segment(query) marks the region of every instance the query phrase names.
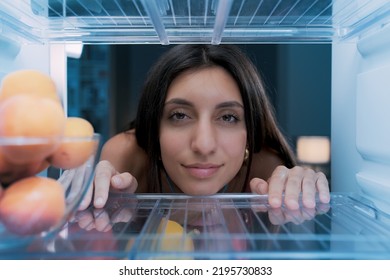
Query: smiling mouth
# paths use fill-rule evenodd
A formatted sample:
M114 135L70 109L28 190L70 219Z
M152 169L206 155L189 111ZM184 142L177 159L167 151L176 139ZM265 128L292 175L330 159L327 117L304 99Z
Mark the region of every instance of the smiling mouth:
M185 166L184 164L184 166L190 175L196 178L203 179L204 179L208 178L212 176L216 173L218 172L222 165L189 165Z

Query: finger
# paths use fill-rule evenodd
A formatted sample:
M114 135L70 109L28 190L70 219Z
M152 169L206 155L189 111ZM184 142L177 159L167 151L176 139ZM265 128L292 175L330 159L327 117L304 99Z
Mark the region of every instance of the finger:
M58 181L65 187L65 191L68 191L67 198L66 199L68 203L70 203L77 199L82 195L81 191L83 190L83 186L91 175L91 171L87 161L81 166L75 169L65 170L62 174ZM84 197L79 206L77 210L85 210L89 205L91 201L93 192L92 181L89 187L85 191ZM70 189L68 192L69 187Z
M317 175L312 169L308 169L306 170L305 171L305 175L302 184L302 203L304 207L309 208L314 208L316 204L315 197L316 197L317 187L316 188Z
M136 178L129 173L125 172L120 174L114 175L111 179L111 186L116 189L124 190L131 193L134 193L138 186L138 182L137 182Z
M302 216L304 220L312 220L316 215L316 209L314 208L302 208Z
M72 181L74 177L75 171L73 170L65 170L57 180L64 188L65 193L66 192L70 186Z
M94 181L94 206L97 208L102 208L105 204L108 198L109 189L112 176L116 175L116 171L110 162L103 160L98 163L96 167Z
M81 211L81 210L85 210L90 204L92 200L93 192L93 182L91 182L85 195L83 199L80 204L78 209Z
M251 192L254 193L258 194L263 195L268 193L268 183L265 181L259 178L253 178L250 182L250 184Z
M289 169L284 166L278 166L274 171L268 182L268 190L269 198L268 198L270 206L274 208L281 207L282 203L282 196L285 186L285 184L287 176Z
M285 192L285 204L287 208L291 210L295 210L299 208L300 207L299 202L299 198L302 188L302 183L304 179L306 173L304 169L305 168L300 167L296 167L292 168L289 172L286 183Z
M317 175L317 179L316 183L318 192L319 194L319 198L320 202L325 203L329 203L330 201L329 184L327 179L324 173L320 172L318 172Z
M292 222L293 223L297 225L302 223L304 220L303 216L302 215L301 209L297 208L299 209L289 210L285 210L284 214L285 218L284 223Z
M269 207L267 207L267 204L263 203L265 204L258 204L251 202L251 209L255 212L261 212L263 213L268 211Z
M88 230L93 229L94 227L94 218L91 212L87 211L83 212L77 216L78 224L80 227L81 228Z
M328 203L319 203L316 208L316 213L320 215L323 214L327 213L330 209L330 204Z
M285 218L284 213L282 209L283 208L272 208L268 210L268 215L270 222L274 225L283 225L285 222Z
M85 171L85 167L84 165L74 170L74 178L71 183L69 192L67 196L67 202L70 203L74 201L74 199L76 199L80 197L83 185L85 182L85 175L86 177Z
M250 199L250 203L251 209L255 212L267 212L269 207L268 202L268 196L259 196L261 197L256 196Z
M129 208L121 208L120 210L115 212L112 217L111 221L114 223L124 222L126 223L130 221L133 218L134 214L133 209Z
M95 228L100 232L105 232L111 230L112 226L111 225L110 218L108 214L105 210L101 209L95 209L94 208L93 213L95 220Z

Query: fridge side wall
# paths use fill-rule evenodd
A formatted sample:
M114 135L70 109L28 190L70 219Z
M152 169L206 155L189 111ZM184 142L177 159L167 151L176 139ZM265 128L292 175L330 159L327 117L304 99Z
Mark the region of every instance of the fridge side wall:
M360 168L362 160L356 148L356 125L355 121L356 107L356 79L359 60L359 55L356 44L352 43L344 44L333 44L332 49L332 89L331 112L331 159L332 164L331 169L332 178L331 185L332 191L341 192L354 192L358 190L356 182L355 175Z
M57 90L58 94L61 98L66 112L67 73L67 57L66 46L63 44L21 44L17 46L17 51L2 51L0 55L0 81L9 73L19 70L26 69L34 69L50 75L57 85Z
M2 52L0 56L0 79L2 79L6 74L17 70L24 69L34 69L39 70L46 73L49 73L50 63L50 47L45 44L32 44L30 45L19 45L17 52Z
M361 193L371 201L379 208L389 213L390 207L388 202L390 198L390 109L390 51L388 47L390 42L390 28L385 26L379 30L360 39L357 44L347 43L334 45L332 49L332 165L332 191L352 191Z

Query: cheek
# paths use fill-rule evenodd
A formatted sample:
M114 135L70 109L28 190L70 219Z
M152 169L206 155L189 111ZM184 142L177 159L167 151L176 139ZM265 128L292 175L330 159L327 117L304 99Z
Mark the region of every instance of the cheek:
M183 150L183 146L184 140L180 135L173 133L167 133L162 132L160 135L160 144L161 154L162 158L171 158L176 155L177 155L179 151Z
M244 157L246 146L247 138L245 130L244 132L237 133L227 136L223 137L221 142L220 143L221 146L229 157L239 159L243 159Z

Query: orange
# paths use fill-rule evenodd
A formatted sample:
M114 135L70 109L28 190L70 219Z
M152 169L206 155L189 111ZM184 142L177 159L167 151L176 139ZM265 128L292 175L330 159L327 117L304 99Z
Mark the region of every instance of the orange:
M194 252L194 244L193 240L190 235L186 233L184 229L180 224L175 221L164 218L163 217L157 229L158 239L154 240L153 244L157 247L157 251L173 253L174 258L177 258L177 254L183 253Z
M17 181L4 190L0 202L0 220L10 232L17 234L24 235L38 234L49 229L59 223L64 216L66 208L64 190L61 184L54 179L41 177L30 177Z
M0 183L6 185L14 182L19 179L25 178L30 176L35 175L44 170L49 166L48 160L41 160L33 162L22 164L16 164L8 160L3 154L0 149Z
M10 138L20 137L19 142L12 141L6 145L2 144L1 149L5 156L11 161L18 164L37 161L45 158L51 154L57 147L64 132L65 122L66 118L61 104L50 99L36 96L24 95L17 95L7 98L4 102L0 103L0 140L3 136L6 140Z
M91 140L94 133L94 129L91 123L83 118L75 117L68 117L66 121L64 133L64 139L60 145L50 157L49 162L54 166L60 168L69 169L77 167L81 165L87 161L89 157L93 154L96 148L95 143Z
M20 70L12 72L3 78L0 90L0 102L1 102L10 97L15 95L24 94L32 95L49 98L55 101L60 102L59 95L58 97L56 86L54 82L51 77L44 73L36 70Z

